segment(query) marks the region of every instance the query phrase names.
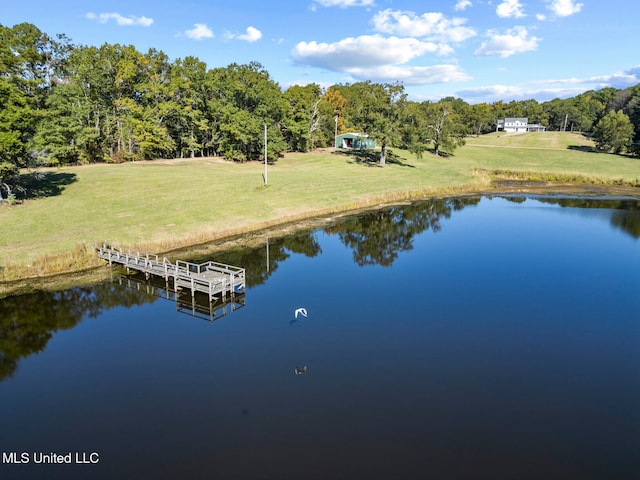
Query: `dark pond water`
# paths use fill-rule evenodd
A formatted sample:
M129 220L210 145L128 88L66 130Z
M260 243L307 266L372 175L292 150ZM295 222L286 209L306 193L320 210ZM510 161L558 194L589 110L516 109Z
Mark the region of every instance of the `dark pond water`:
M247 268L247 293L226 306L190 305L190 299L160 299L145 282L128 279L131 288L112 283L54 293L34 294L0 300L0 478L82 478L351 479L365 478L620 479L640 478L640 205L637 201L530 198L487 198L437 201L386 209L347 219L331 227L271 241L259 249L227 252L213 259ZM53 452L74 463L39 464ZM14 451L19 461L24 451L28 464L6 464ZM308 317L293 317L299 307L307 309Z

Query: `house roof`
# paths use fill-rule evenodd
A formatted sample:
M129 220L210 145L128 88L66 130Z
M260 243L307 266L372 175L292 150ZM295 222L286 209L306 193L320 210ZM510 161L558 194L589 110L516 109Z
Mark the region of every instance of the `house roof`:
M337 136L345 138L344 137L348 138L357 137L361 137L368 138L369 136L370 135L361 133L353 132L346 132L348 133L344 133Z

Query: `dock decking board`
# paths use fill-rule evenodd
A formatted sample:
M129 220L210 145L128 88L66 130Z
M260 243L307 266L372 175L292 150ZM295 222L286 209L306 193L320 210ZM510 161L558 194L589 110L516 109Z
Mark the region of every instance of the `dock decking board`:
M219 298L224 300L228 294L233 297L237 291L245 290L245 269L212 261L201 264L196 264L179 260L174 263L170 261L164 256L161 260L158 255L147 253L134 252L105 243L101 246L94 245L98 257L108 261L109 265L118 264L124 266L128 271L132 270L144 273L147 278L152 275L162 277L167 281L172 278L174 285L174 290L189 289L194 297L196 291L208 294L210 301Z

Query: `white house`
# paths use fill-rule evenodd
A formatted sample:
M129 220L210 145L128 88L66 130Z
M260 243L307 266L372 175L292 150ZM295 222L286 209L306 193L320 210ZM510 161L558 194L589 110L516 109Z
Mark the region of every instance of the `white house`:
M528 118L524 117L512 118L498 119L496 127L496 132L501 131L513 133L530 132L542 132L546 130L546 127L540 124L528 124Z

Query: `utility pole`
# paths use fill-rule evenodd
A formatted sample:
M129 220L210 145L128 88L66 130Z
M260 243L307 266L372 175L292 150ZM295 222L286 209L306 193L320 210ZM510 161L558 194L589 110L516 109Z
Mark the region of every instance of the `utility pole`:
M568 118L568 113L567 115L566 113L565 118L563 129L563 132L567 131L566 130Z
M267 155L267 126L268 125L264 124L264 166L265 170L264 175L264 182L266 186L268 184Z
M334 147L336 148L338 147L337 142L338 121L338 116L337 114L334 118L335 124L335 130L334 143Z

